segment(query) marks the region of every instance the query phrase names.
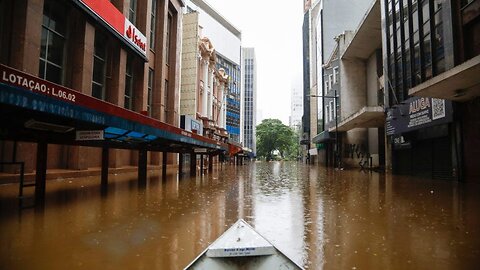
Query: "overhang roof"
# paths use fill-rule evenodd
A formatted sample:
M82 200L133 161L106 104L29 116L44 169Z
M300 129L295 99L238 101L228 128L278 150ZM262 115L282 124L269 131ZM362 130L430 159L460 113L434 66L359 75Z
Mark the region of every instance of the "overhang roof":
M314 137L312 139L312 143L324 143L332 141L335 141L335 135L328 131L322 131L322 132L318 134Z
M99 147L107 145L115 148L161 150L172 152L185 152L197 148L206 148L212 151L228 151L228 145L199 135L168 124L136 112L125 109L115 105L41 79L0 64L0 106L2 113L0 117L0 134L2 138L37 142L40 138L50 143L83 145ZM74 130L104 131L104 140L77 141ZM32 123L43 130L33 130L27 123ZM63 129L63 133L54 131L48 128Z
M366 60L377 48L381 48L382 39L381 22L381 17L380 0L374 0L370 8L364 17L356 30L353 38L348 45L346 49L341 57L342 59L351 58L358 58Z
M379 106L371 107L367 107L362 107L362 109L338 123L338 132L347 131L357 128L368 128L383 127L385 124L385 114L383 108ZM334 132L336 130L335 126L329 129L330 132Z
M409 90L409 95L424 97L431 97L445 99L454 101L463 102L473 99L478 96L480 96L480 55L475 57L445 72L440 74L425 82L414 87Z

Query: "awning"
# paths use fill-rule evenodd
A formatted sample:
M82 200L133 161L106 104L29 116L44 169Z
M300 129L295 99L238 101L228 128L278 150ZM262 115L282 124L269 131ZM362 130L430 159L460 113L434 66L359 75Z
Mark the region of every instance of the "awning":
M0 105L2 113L0 117L0 135L3 139L31 141L35 142L40 138L50 143L98 146L108 145L117 148L135 149L144 148L151 150L163 150L173 152L185 152L190 151L195 147L207 148L211 151L228 151L228 146L224 143L216 141L165 123L147 116L122 108L112 104L50 82L38 78L0 64ZM76 131L103 131L104 139L79 141L76 136Z
M440 74L425 82L409 90L409 95L424 97L431 97L444 99L454 101L463 102L471 100L480 95L480 55L479 55L445 72Z
M367 106L362 108L362 109L338 123L338 132L347 131L357 128L370 128L383 127L385 124L385 114L383 108L379 106L371 107ZM329 128L329 132L334 132L336 129L334 125L333 127Z
M382 35L381 24L381 20L380 1L376 0L378 1L373 1L372 5L363 19L356 30L353 38L348 45L345 51L341 57L342 59L349 58L357 58L365 60L368 59L377 48L381 48Z
M317 143L315 144L322 143L331 142L335 141L335 133L326 131L324 131L318 134L312 139L312 143Z

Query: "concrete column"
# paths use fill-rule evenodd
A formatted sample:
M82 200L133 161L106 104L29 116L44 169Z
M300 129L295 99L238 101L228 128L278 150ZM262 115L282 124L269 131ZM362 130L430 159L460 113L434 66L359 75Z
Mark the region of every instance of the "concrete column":
M180 177L183 173L183 167L184 159L184 155L183 153L179 153L178 169L178 173Z
M210 155L208 156L209 158L208 171L211 172L213 171L213 155Z
M209 65L208 61L203 61L204 70L203 79L204 82L203 87L204 85L203 89L204 89L202 97L202 116L207 117L208 117L208 98L207 100L208 94L208 82L209 74L208 69L209 71Z
M204 156L202 153L200 156L200 175L203 175L204 157Z
M224 102L223 96L224 96L223 92L224 88L224 84L223 83L219 83L218 100L220 101L219 116L217 125L220 127L223 127L223 121L224 117L223 112L224 104L223 100Z
M41 45L41 38L43 14L44 0L18 0L14 3L11 43L11 52L10 63L12 67L26 72L35 76L38 76L39 66L39 52Z
M165 150L163 153L162 162L162 180L165 181L166 181L167 177L167 158L168 154Z
M213 105L213 93L214 95L213 88L214 72L213 69L210 73L209 71L209 82L208 87L209 91L208 102L208 110L207 108L208 113L208 117L209 119L213 119L212 109Z
M223 124L222 126L225 130L226 129L227 123L227 119L226 115L227 111L227 105L226 94L224 97L223 117Z
M138 154L138 185L142 187L144 187L146 186L147 178L147 161L148 151L145 149L139 149Z
M195 177L196 175L196 154L193 152L191 152L190 155L190 176Z
M104 196L108 191L108 178L109 158L109 150L108 146L104 146L103 148L102 146L102 155L101 174L101 192Z
M107 90L106 97L107 101L121 107L124 107L125 83L125 79L127 56L127 52L117 45L112 45L114 46L111 58L113 63L112 66L112 75L107 84Z
M46 184L47 157L48 143L40 141L37 144L36 173L35 186L35 205L38 207L43 207L45 202Z

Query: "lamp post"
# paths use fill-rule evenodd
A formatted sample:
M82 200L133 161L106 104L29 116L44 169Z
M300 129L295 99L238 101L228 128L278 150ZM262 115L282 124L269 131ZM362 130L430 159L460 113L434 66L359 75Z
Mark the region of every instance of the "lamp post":
M340 169L340 164L339 147L338 128L338 123L337 108L337 104L339 96L337 94L337 90L334 91L334 96L324 95L315 95L311 94L310 97L311 97L331 98L335 100L335 165L337 169Z

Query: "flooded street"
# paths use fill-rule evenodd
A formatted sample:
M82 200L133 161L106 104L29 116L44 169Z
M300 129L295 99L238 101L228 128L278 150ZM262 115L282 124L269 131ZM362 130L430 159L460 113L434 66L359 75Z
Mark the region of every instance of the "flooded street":
M309 269L477 269L480 262L480 186L454 182L402 177L355 171L335 171L293 162L258 162L236 167L230 165L214 168L214 172L205 176L179 178L173 172L163 184L159 173L154 173L149 177L146 189L138 187L135 173L110 176L109 193L101 197L99 176L80 179L61 179L48 181L45 211L24 210L20 215L17 209L17 185L0 185L0 269L182 269L239 218L243 218L278 248L295 261Z

